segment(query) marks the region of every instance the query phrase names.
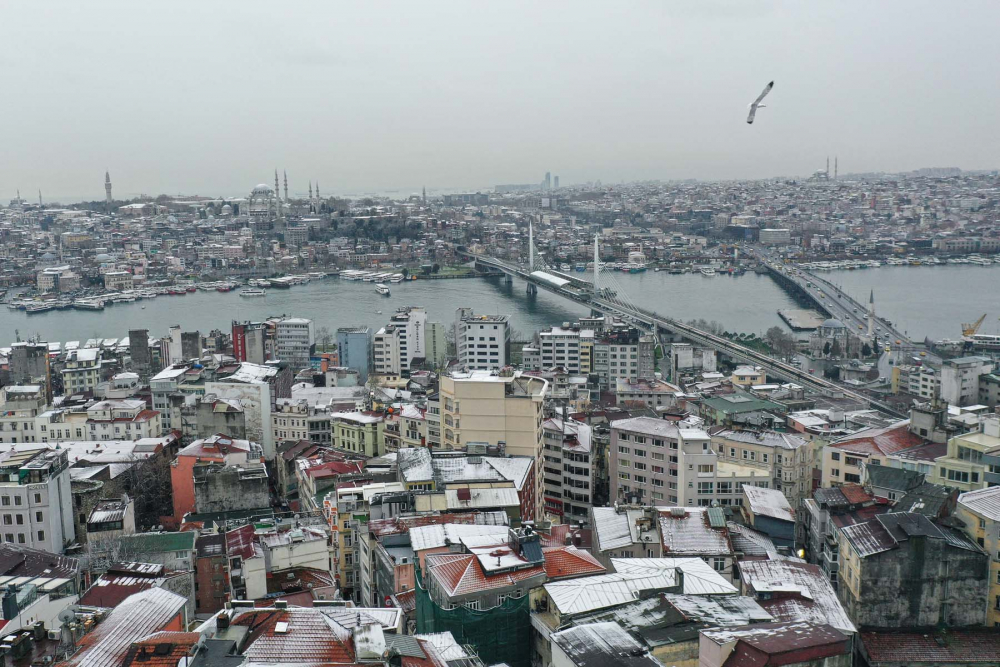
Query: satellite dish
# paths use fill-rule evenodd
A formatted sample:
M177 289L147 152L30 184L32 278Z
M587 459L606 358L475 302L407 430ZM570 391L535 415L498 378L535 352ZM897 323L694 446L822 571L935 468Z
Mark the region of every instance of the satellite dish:
M73 622L76 618L76 614L72 609L66 608L59 613L57 617L58 621L62 624L67 624Z

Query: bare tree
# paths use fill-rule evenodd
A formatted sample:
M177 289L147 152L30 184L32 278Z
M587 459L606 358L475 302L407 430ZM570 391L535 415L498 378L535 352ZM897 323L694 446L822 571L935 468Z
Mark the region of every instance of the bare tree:
M316 335L316 339L320 344L322 348L321 352L328 352L333 338L332 334L328 327L324 326L319 328Z
M160 517L173 515L172 488L170 473L170 463L166 457L161 454L148 458L138 458L134 454L129 457L127 470L121 474L125 476L123 481L124 489L135 502L135 522L139 530L148 529L160 523Z

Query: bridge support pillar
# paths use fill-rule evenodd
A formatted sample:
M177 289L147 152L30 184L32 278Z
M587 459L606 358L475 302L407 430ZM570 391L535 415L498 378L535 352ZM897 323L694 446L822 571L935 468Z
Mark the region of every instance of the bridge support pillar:
M504 283L508 285L512 285L513 283L513 276L510 274L506 274L505 272L504 277Z
M532 283L528 283L527 286L527 290L526 290L528 295L536 295L537 293L537 287L536 285Z

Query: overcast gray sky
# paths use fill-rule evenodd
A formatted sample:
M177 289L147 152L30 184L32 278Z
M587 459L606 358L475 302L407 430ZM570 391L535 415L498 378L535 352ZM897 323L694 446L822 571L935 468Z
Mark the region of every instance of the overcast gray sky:
M9 198L18 186L25 197L103 198L103 170L110 169L117 197L165 193L243 195L257 182L273 182L273 168L288 170L291 191L305 191L308 179L318 180L324 193L450 187L473 188L541 180L546 170L559 175L563 183L678 178L723 179L802 175L821 167L827 154L840 156L841 173L940 166L980 169L1000 167L999 2L580 2L255 2L205 2L4 2L0 11L0 197ZM776 85L753 127L745 124L746 106L772 78Z

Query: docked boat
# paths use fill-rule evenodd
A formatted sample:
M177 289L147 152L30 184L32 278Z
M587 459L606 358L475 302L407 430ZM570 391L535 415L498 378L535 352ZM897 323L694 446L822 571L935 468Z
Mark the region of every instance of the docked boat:
M35 314L57 309L56 303L46 302L41 303L33 303L26 306L24 311L28 314Z
M389 287L383 284L379 283L375 285L377 293L384 296L390 296L390 291Z
M716 273L715 269L711 267L704 267L700 269L700 273L704 276L715 277Z
M266 292L264 289L256 288L249 288L249 287L241 290L238 294L242 297L262 297L266 296Z

